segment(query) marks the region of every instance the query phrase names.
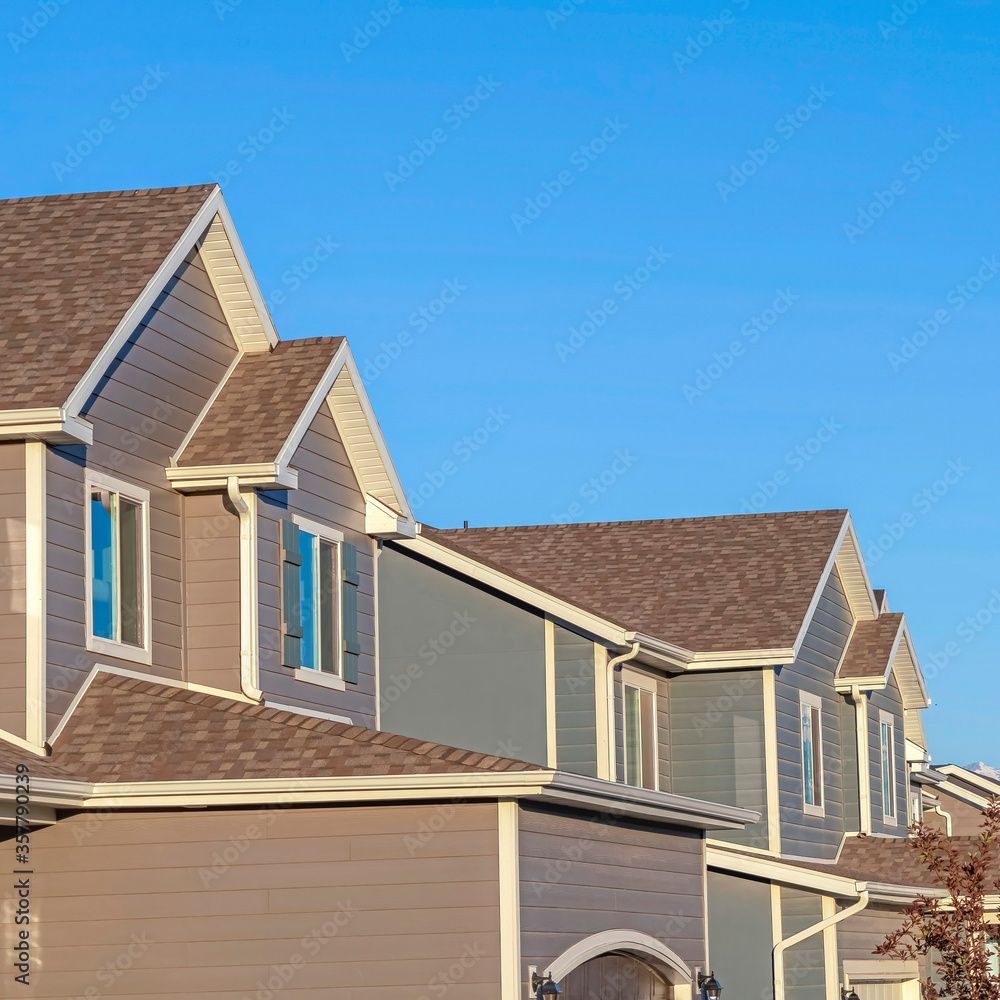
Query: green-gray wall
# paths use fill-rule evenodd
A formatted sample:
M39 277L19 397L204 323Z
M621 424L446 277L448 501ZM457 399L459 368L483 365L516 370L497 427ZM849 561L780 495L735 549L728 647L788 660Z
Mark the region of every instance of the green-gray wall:
M723 996L731 995L746 1000L763 1000L773 994L771 954L772 949L771 900L769 883L709 870L707 878L708 921L709 927L709 965L724 989Z

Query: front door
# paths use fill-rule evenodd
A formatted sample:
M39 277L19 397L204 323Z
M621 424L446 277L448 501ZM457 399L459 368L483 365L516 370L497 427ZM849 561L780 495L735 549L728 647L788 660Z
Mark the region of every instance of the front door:
M563 978L559 984L563 1000L672 1000L673 994L670 985L654 970L643 962L626 955L604 955L593 959L579 966Z

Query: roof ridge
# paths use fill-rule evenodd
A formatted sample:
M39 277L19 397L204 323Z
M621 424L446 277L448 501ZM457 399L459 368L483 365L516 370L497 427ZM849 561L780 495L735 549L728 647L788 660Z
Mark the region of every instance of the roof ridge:
M208 193L218 185L212 183L153 188L61 193L48 195L37 195L0 199L0 206L16 204L25 204L58 201L136 197L174 193L180 194L203 189Z

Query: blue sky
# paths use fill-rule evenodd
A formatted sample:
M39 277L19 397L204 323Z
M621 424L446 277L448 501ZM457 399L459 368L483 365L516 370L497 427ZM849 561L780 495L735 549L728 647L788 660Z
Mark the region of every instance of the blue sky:
M441 525L647 518L846 506L851 509L877 585L908 618L936 700L926 719L937 761L1000 760L995 708L1000 702L1000 540L998 536L997 322L1000 280L997 182L1000 20L991 0L853 2L678 0L522 2L171 0L126 7L97 0L11 0L0 17L2 196L219 181L282 336L347 334L405 484L425 521Z

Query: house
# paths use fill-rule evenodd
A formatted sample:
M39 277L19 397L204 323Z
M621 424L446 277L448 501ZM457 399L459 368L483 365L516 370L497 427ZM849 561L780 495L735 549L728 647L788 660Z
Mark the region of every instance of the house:
M906 840L907 825L923 815L920 790L929 757L921 716L929 701L904 614L890 611L885 593L871 588L852 522L844 510L652 521L440 530L421 525L413 538L384 540L379 563L381 719L392 732L437 737L485 753L510 752L534 764L651 790L693 795L757 812L759 821L708 836L709 963L722 983L738 984L741 995L836 998L843 983L865 997L913 998L921 971L914 964L876 960L872 950L901 923L900 909L922 891L941 892L920 869Z
M1000 797L1000 780L957 765L946 764L924 769L921 773L922 810L924 822L951 836L962 837L974 837L978 835L983 821L983 811L992 801Z
M337 335L282 342L272 324L217 186L12 199L0 203L0 828L12 872L2 900L5 995L45 998L170 997L510 1000L533 994L536 973L557 978L567 996L690 997L710 965L706 921L709 834L752 846L776 823L759 781L749 779L734 798L695 779L659 782L654 758L612 748L614 727L607 716L599 749L546 745L549 695L530 674L528 647L497 652L513 697L486 710L508 715L485 749L477 731L442 723L439 736L392 734L379 642L416 629L401 580L393 577L388 608L379 581L384 558L407 566L418 531L346 341ZM591 660L611 678L619 645L545 619L543 660L559 636L562 671ZM646 719L653 673L644 665L624 692L626 715ZM597 725L593 681L589 709L565 702L560 732ZM479 624L458 616L430 639L444 649L465 629ZM498 641L522 640L502 622ZM619 756L630 780L616 781Z

